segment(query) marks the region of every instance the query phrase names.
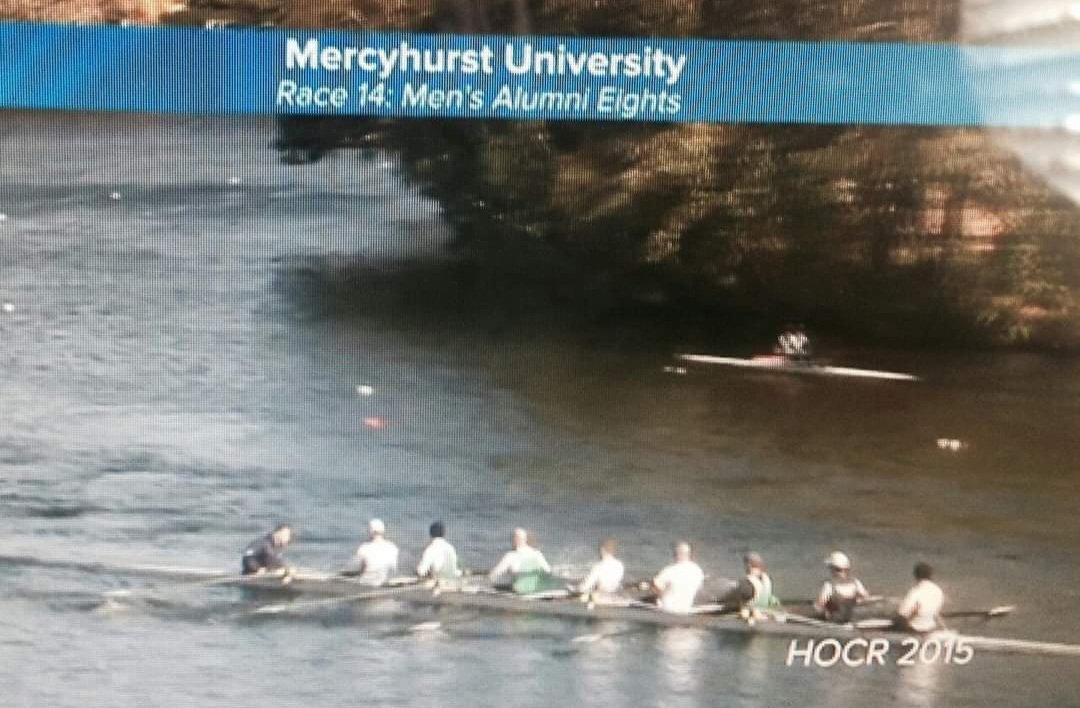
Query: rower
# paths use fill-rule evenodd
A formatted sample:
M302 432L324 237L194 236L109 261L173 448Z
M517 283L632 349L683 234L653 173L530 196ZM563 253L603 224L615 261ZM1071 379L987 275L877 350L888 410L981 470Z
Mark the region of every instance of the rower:
M442 521L436 521L429 526L429 535L431 540L424 550L416 571L418 577L444 581L453 580L461 577L462 573L459 567L457 554L455 548L445 540L445 527Z
M356 556L359 561L359 569L348 574L358 576L358 582L369 585L378 586L384 585L397 571L399 550L396 545L385 538L386 528L384 522L376 518L370 520L369 525L370 540L360 545L356 552Z
M939 616L945 599L942 589L932 580L933 568L925 562L918 562L914 568L914 576L916 581L902 600L897 611L897 622L898 628L918 633L927 633L939 628Z
M809 362L811 355L811 344L804 325L787 325L778 337L773 352L793 361L804 363Z
M551 568L541 552L529 545L527 532L520 527L513 530L512 543L512 550L507 552L500 561L488 574L489 580L495 582L508 573L511 577L510 589L517 594L530 594L552 589L559 586L551 577Z
M697 594L704 583L704 572L692 559L691 545L683 540L674 545L674 558L675 562L663 568L652 581L652 585L657 594L657 605L663 610L674 613L686 614L693 608Z
M721 604L736 609L748 618L762 619L762 611L779 607L780 603L774 592L772 580L762 556L758 553L751 551L744 556L744 561L746 573L731 590L720 599Z
M617 545L615 539L607 538L602 541L599 548L600 560L593 565L585 579L579 584L577 591L582 595L594 600L610 600L621 593L624 573L624 564L615 557Z
M291 574L284 557L284 551L292 539L292 531L290 526L283 524L278 526L271 532L251 542L244 550L242 554L242 575L254 575L277 571L282 572L287 582Z
M850 622L855 606L871 597L861 582L852 576L850 559L843 552L835 551L824 561L830 572L830 578L824 583L814 604L815 610L826 620L838 623Z

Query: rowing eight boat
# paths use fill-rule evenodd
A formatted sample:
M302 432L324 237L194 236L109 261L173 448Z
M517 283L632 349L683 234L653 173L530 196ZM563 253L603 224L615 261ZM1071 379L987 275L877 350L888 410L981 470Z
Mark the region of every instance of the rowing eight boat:
M751 625L734 615L716 613L716 606L698 607L693 614L681 615L668 613L641 603L628 602L622 605L587 604L573 598L557 599L519 596L483 587L463 587L459 590L436 590L416 583L395 587L372 588L356 581L329 574L300 573L285 585L279 576L267 575L241 577L217 570L160 565L122 565L54 559L0 553L0 565L18 565L69 568L88 572L166 578L190 587L212 585L259 589L293 597L305 595L328 599L337 598L340 602L385 599L417 605L470 608L500 612L572 618L590 621L697 628L728 633L792 638L847 639L870 636L902 641L912 635L880 630L874 621L837 625L792 613L776 613L773 618ZM977 650L998 653L1080 657L1080 645L940 632L930 636L943 641L962 640Z
M689 362L752 369L786 374L837 377L849 377L869 379L899 381L918 381L918 377L905 373L818 364L813 362L803 363L793 362L788 357L770 355L747 358L724 357L698 354L677 354L676 358Z

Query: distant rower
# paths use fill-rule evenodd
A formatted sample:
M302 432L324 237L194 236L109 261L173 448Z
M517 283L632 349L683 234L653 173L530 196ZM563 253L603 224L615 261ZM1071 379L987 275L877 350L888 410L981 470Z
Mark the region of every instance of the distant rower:
M800 324L796 326L788 325L778 337L774 349L775 353L797 361L808 361L812 355L811 344L804 325Z
M754 617L760 616L760 611L778 607L780 604L774 593L773 582L761 555L755 552L749 552L744 557L746 575L720 600L725 606L734 607Z
M292 540L292 532L290 526L282 524L275 528L272 532L253 541L244 550L242 556L242 575L248 575L259 574L276 571L284 571L288 578L288 568L284 555L285 549Z
M589 573L576 589L583 595L591 595L593 599L602 601L606 599L611 599L621 592L624 573L624 564L615 557L617 545L615 539L607 538L601 544L599 550L600 560L593 565Z
M855 606L861 601L869 599L870 595L860 581L852 576L850 570L851 566L849 558L843 552L835 551L826 559L825 564L829 568L831 576L823 585L813 606L821 616L830 621L840 623L847 623L851 620Z
M551 577L551 568L541 552L529 545L527 532L520 527L513 531L512 550L506 553L497 565L489 572L489 578L493 583L508 573L511 577L511 588L515 593L528 594L545 591L557 586Z
M440 521L436 521L429 527L429 533L431 540L424 550L416 571L419 577L440 580L451 580L459 578L462 574L459 567L457 554L455 548L445 540L445 525Z
M945 600L943 590L932 580L933 570L929 564L920 561L914 568L915 583L902 600L897 611L899 624L902 628L919 633L931 632L939 627L939 615Z
M356 552L356 556L359 561L359 568L354 574L358 576L358 581L365 584L376 586L384 585L397 571L399 550L396 545L385 538L386 529L384 523L378 519L372 519L369 523L370 540L360 545Z
M691 610L704 581L704 574L700 566L691 559L691 548L688 542L680 541L674 545L674 556L675 562L662 569L652 582L653 587L658 595L657 603L660 608L669 612L685 614Z

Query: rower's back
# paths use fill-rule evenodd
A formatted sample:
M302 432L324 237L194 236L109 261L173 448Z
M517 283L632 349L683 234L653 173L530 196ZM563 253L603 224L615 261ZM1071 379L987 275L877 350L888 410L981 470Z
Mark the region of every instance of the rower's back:
M361 571L357 581L364 584L379 586L385 584L397 571L399 552L397 546L380 535L377 535L369 541L362 544L357 550L356 555L361 564Z
M452 545L440 536L435 536L425 549L417 569L418 576L425 578L432 578L442 581L454 580L460 578L462 574L459 565L457 553Z
M550 574L550 568L541 552L534 548L526 547L513 552L517 554L516 567L512 572L511 590L518 594L531 594L550 590L559 585L555 582Z

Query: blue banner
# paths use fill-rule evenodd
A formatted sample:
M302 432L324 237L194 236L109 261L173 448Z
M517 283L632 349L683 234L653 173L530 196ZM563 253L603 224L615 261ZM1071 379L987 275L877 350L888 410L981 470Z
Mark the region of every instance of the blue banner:
M1080 120L1080 51L947 45L628 39L237 29L166 28L0 23L0 108L231 114L299 114L410 117L753 123L864 124L1076 128Z

